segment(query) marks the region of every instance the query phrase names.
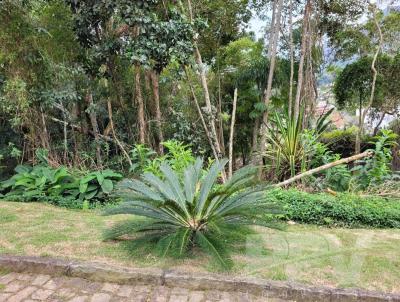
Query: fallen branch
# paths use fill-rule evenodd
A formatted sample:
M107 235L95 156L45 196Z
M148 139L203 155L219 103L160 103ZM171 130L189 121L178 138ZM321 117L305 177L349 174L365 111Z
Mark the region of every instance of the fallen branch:
M318 167L297 175L291 178L280 183L274 185L273 187L281 187L286 186L298 180L303 178L323 171L334 167L343 164L347 164L354 161L369 157L373 155L373 151L367 151L362 153L346 158Z

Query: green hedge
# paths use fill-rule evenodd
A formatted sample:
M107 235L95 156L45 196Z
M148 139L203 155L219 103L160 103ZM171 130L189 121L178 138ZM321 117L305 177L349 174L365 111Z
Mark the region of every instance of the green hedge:
M282 218L302 223L307 223L321 225L332 225L349 227L364 226L380 228L400 228L400 200L390 200L376 197L372 198L363 198L352 194L344 193L334 196L322 193L318 194L311 194L294 190L283 190L279 189L266 192L268 201L273 201L283 206Z
M355 146L356 136L358 128L354 126L343 130L340 129L324 132L321 137L321 142L327 145L330 151L334 154L340 154L342 158L347 157L354 155L354 150ZM372 139L372 137L367 135L362 137L361 142L361 148L363 151L369 148L373 147L370 142Z

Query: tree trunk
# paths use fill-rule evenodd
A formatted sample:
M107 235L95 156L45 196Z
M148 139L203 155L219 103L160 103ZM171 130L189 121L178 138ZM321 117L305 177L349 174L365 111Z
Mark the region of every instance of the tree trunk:
M76 165L78 164L78 152L80 149L80 140L78 140L74 127L71 127L71 131L73 143L73 149L74 147L73 154L73 164ZM75 123L78 119L78 108L76 103L75 102L72 104L71 117L71 122Z
M359 130L363 127L361 126L362 122L362 105L363 95L361 91L360 90L359 101L359 114L358 129L356 134L355 143L355 152L356 154L360 153L361 149L361 142L362 132Z
M257 151L258 145L258 135L260 131L259 129L260 127L260 117L257 117L255 120L253 129L252 140L252 154L253 154ZM252 158L252 161L254 161L254 158Z
M293 89L294 69L294 52L293 31L293 0L290 0L289 5L289 34L290 54L290 76L289 91L288 110L288 114L289 118L292 117L293 105Z
M68 137L67 124L66 120L67 118L65 112L63 112L63 118L65 122L63 127L64 143L64 152L63 156L64 164L66 164L68 160Z
M42 132L40 136L41 138L42 144L42 148L46 149L50 152L49 134L47 128L46 120L42 106L40 106L41 119L42 127Z
M141 81L141 72L140 67L139 65L135 65L135 98L138 105L138 111L139 135L139 140L140 144L145 144L146 140L146 126L144 108L144 102L142 94Z
M272 44L269 48L269 53L268 55L270 63L269 66L269 72L266 91L264 95L264 104L267 109L263 114L261 127L260 128L260 149L259 147L260 155L260 166L262 166L262 156L266 149L266 135L268 120L268 116L269 112L268 108L272 92L272 87L275 68L276 61L277 47L278 43L281 24L281 16L283 4L283 0L277 0L278 2L276 7L274 3L274 11L276 8L276 16L272 19L275 19L272 25L272 29L270 33L270 43Z
M373 134L373 136L376 136L383 121L386 115L386 112L383 112L381 117L379 121L378 122L378 123L374 129Z
M86 135L89 133L89 127L88 123L87 116L85 113L86 109L88 104L82 104L81 102L77 102L77 109L78 115L83 133ZM80 144L82 143L82 139L80 136Z
M370 98L366 108L365 109L362 113L360 111L360 119L359 126L358 137L361 138L361 136L364 132L364 127L365 119L368 113L368 112L372 106L374 101L376 84L377 78L378 73L376 67L376 63L383 44L383 36L381 28L378 19L376 11L377 10L375 6L374 5L373 10L374 22L376 27L379 34L379 39L378 46L376 51L371 65L371 69L373 73L373 80L371 90Z
M189 75L189 73L186 68L185 70L186 74L194 103L195 103L196 109L198 113L204 129L212 151L215 158L217 160L219 160L217 151L215 149L214 143L213 143L210 132L208 128L204 117L198 102L192 83L191 79Z
M91 92L88 92L86 96L86 101L87 103L89 108L89 112L88 112L95 139L96 149L96 156L97 164L100 168L102 165L101 148L101 144L100 140L98 123L93 101L93 96Z
M194 49L195 59L197 64L199 68L201 84L203 89L204 96L207 113L210 126L210 132L216 152L218 153L219 159L223 154L221 146L216 129L215 117L213 113L212 107L211 100L208 87L207 80L206 72L198 46L196 39L193 44L194 44ZM191 0L187 0L188 6L190 21L193 22L193 12L192 7Z
M309 20L311 13L311 9L312 5L311 0L307 0L306 5L304 10L303 25L302 35L301 52L298 73L297 88L295 101L294 106L294 116L296 120L299 114L302 91L303 87L304 69L304 65L306 53L307 44L309 32L308 33L309 25Z
M221 145L221 150L225 155L225 151L224 132L223 126L222 111L222 104L221 85L221 74L219 68L218 69L218 107L217 105L218 111L218 138Z
M239 89L235 88L234 93L233 105L231 123L230 129L229 148L229 165L228 176L229 180L232 176L233 172L233 160L234 162L233 153L233 145L234 135L234 131L236 116L236 111L238 94L238 90Z
M114 126L113 117L112 105L110 100L108 98L107 103L108 113L111 130L114 140L117 145L127 160L130 166L130 168L133 164L128 153L127 153L125 149L117 137Z
M157 132L157 137L156 144L159 154L163 154L164 152L162 143L164 142L164 139L162 127L162 116L160 106L159 85L159 73L156 71L152 71L151 74L151 78L152 84L153 94L155 109Z
M272 52L273 44L274 44L273 41L274 32L276 20L277 6L277 2L276 0L272 0L272 15L270 28L268 33L266 33L265 39L268 40L269 40L267 54L269 57Z
M316 82L313 67L312 48L314 44L313 37L313 31L311 21L312 18L310 13L308 22L307 37L307 41L306 52L307 56L306 59L307 65L305 73L304 87L304 91L303 96L305 100L305 108L303 120L303 128L306 128L309 123L309 119L313 114L315 107L316 100L317 96Z
M200 69L200 77L201 83L203 90L205 102L207 113L207 118L209 121L211 132L212 137L215 145L215 148L220 158L223 154L222 149L219 141L216 129L215 117L213 111L211 100L208 87L206 72L202 59L200 52L196 43L195 47L195 51L196 61Z

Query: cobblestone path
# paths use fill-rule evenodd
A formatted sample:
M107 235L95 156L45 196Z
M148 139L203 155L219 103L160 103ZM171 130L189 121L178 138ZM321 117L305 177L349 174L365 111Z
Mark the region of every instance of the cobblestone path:
M47 275L36 275L11 273L6 275L0 276L0 302L33 302L37 301L58 302L115 302L119 301L134 302L195 302L218 301L230 302L255 301L279 302L283 300L252 296L246 293L232 292L206 291L191 291L181 288L169 288L161 286L133 286L94 282L79 278L57 277L51 277Z

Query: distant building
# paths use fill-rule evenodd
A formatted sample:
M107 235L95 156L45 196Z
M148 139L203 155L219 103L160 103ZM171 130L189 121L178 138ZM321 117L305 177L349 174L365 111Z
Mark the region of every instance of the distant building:
M333 112L332 112L330 116L330 120L334 126L338 129L344 129L350 125L354 125L355 121L355 118L348 114L348 113L337 110L335 106L326 102L327 101L319 101L315 109L315 115L317 119L319 117L326 113L333 108L335 108Z

